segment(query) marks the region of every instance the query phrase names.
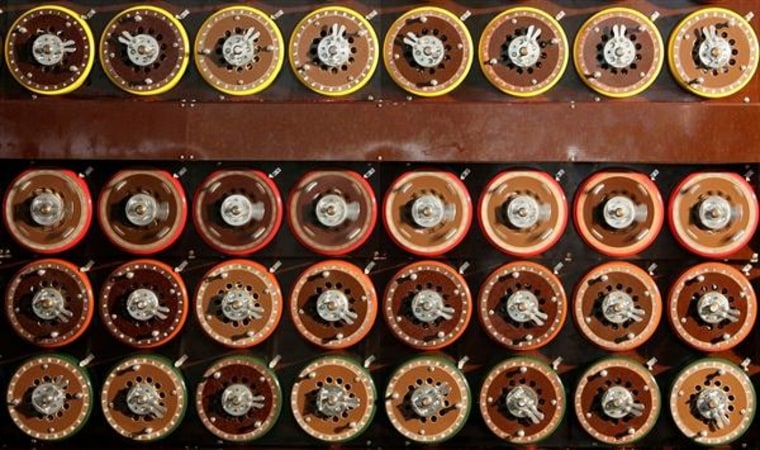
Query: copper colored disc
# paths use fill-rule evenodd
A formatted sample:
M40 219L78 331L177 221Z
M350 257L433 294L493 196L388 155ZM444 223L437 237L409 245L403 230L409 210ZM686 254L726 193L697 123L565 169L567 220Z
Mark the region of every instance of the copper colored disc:
M723 98L741 91L752 79L757 69L760 50L756 33L746 18L729 9L712 7L697 10L682 20L676 27L670 38L669 47L669 59L671 71L679 84L694 94L709 98Z
M115 174L102 189L98 202L98 214L101 228L111 242L122 250L130 253L143 255L156 253L164 250L176 241L182 233L187 220L187 208L184 190L180 182L167 172L159 170L123 170Z
M419 256L436 256L444 254L458 245L464 238L469 230L472 219L472 210L471 199L466 187L453 173L441 171L416 171L405 173L395 180L388 190L384 200L383 217L386 230L395 243L405 250Z
M437 444L453 437L464 427L469 416L472 401L470 389L466 378L453 362L438 356L421 356L408 361L396 369L387 385L385 399L386 412L394 428L402 435L411 441L424 444Z
M87 372L75 361L67 356L55 354L47 354L29 359L18 368L10 380L7 391L7 404L11 419L18 428L33 439L43 441L57 441L69 438L78 432L86 423L90 415L93 404L92 386Z
M87 184L72 171L66 170L35 169L24 172L11 182L5 193L3 211L3 220L10 235L21 245L31 251L42 254L52 254L69 250L81 241L88 231L92 217L92 201Z
M134 260L115 269L104 282L100 297L100 316L101 320L113 337L123 343L136 348L151 348L163 345L178 334L185 322L188 311L188 296L182 279L172 268L165 264L154 260Z
M262 437L273 428L279 417L283 400L280 385L276 375L263 361L247 356L231 356L219 360L206 370L196 390L196 408L203 425L215 436L226 441L237 442L248 442Z
M625 262L609 262L598 266L585 275L576 286L573 315L578 329L587 340L607 351L628 351L645 343L654 333L660 321L662 313L662 299L657 285L648 273L635 265Z
M375 412L377 395L374 383L369 373L360 365L352 360L342 357L327 356L316 360L303 369L294 383L291 394L291 409L298 425L308 434L314 438L324 442L345 442L356 438L370 426Z
M195 297L196 316L204 332L214 340L228 347L247 348L260 344L274 332L281 318L283 303L280 287L275 277L262 265L246 260L239 259L226 261L215 266L204 275L198 285Z
M584 182L576 195L574 209L574 218L577 230L587 244L601 253L615 257L625 257L637 254L649 247L656 240L664 221L664 205L658 188L649 177L641 173L623 172L600 172L593 175Z
M359 342L370 332L377 315L377 296L371 279L359 268L349 263L338 260L329 260L312 265L301 274L294 284L290 297L290 311L293 322L300 334L312 344L328 349L340 349L349 347Z
M574 54L576 69L583 82L596 92L606 96L619 98L637 95L647 89L656 79L662 68L665 59L663 40L656 26L647 16L633 9L616 7L603 10L590 18L581 28L576 38L574 49Z
M426 350L440 349L454 343L466 330L472 314L472 299L466 280L451 266L435 261L419 261L406 266L396 273L386 287L384 297L383 310L386 322L396 338L415 349Z
M324 255L333 256L345 255L355 250L367 241L375 226L377 217L377 208L374 193L368 182L360 175L352 171L312 171L303 176L291 192L289 200L289 225L296 238L305 246L313 251Z
M108 375L103 384L101 395L101 407L106 420L111 427L120 435L135 441L150 442L164 438L172 433L181 423L187 408L187 393L182 374L166 358L155 355L144 355L126 359L119 363Z
M284 59L284 42L279 29L273 20L263 11L246 6L234 6L222 9L211 15L200 27L195 43L195 61L201 75L208 84L223 93L231 95L251 95L262 91L274 82L282 67Z
M94 309L94 295L88 277L75 266L65 261L54 259L41 259L26 265L17 273L7 286L5 301L6 313L12 329L25 340L35 345L51 348L66 345L74 341L85 332L91 321Z
M486 424L495 435L511 444L522 445L538 443L551 435L559 426L564 416L566 408L566 398L564 388L560 377L551 367L540 361L530 358L517 357L506 360L494 367L485 378L480 393L480 410Z
M481 36L479 51L480 65L487 79L498 89L507 94L520 97L530 97L542 94L554 87L560 80L566 69L570 55L568 40L559 22L549 14L539 9L528 7L515 7L502 12L487 25Z
M568 219L568 207L564 192L559 183L546 173L537 171L508 171L495 176L484 189L479 202L479 218L481 229L488 240L501 251L511 255L523 257L537 256L554 246L563 235Z
M250 170L221 170L212 173L203 181L195 194L193 216L195 226L203 240L212 248L226 254L238 256L245 256L260 250L270 243L278 231L282 221L282 203L279 190L273 181L263 172Z
M685 271L673 284L668 299L668 316L671 326L681 340L700 351L711 352L728 350L742 342L753 330L757 314L757 304L756 295L750 282L742 272L726 264L711 262L697 265Z
M652 430L656 423L661 409L661 394L655 377L641 364L624 358L609 358L596 363L584 372L576 388L574 398L575 412L582 428L598 441L610 445L623 445L630 444L643 438Z
M740 368L726 360L707 358L692 362L677 375L670 392L670 410L674 421L679 430L688 438L700 445L709 446L720 446L727 445L743 436L751 427L757 407L756 393L749 376Z
M379 51L377 37L371 24L359 12L340 6L327 6L311 12L297 24L290 39L289 56L292 69L299 81L314 92L328 96L343 96L357 91L369 82L377 67Z
M677 240L688 250L698 255L709 258L726 258L745 247L752 240L758 225L758 201L752 186L736 173L718 172L693 173L685 178L673 191L670 199L669 210L670 228Z
M5 45L5 59L11 74L20 84L36 94L49 95L60 95L74 91L85 83L95 61L94 40L90 27L80 14L67 8L53 5L44 5L24 12L11 26Z
M492 272L482 285L479 296L478 312L482 326L491 338L510 350L529 350L539 348L551 342L561 330L567 315L567 298L561 282L549 269L538 264L526 261L505 264Z
M119 88L134 95L156 95L166 92L178 84L186 69L189 61L190 46L187 34L179 20L169 11L151 5L139 5L125 10L116 15L107 25L101 38L99 50L101 63L108 78Z
M413 94L426 97L445 95L460 85L469 73L474 55L472 39L467 28L460 18L445 9L429 6L425 6L408 11L391 24L384 41L383 54L386 68L394 82L403 89Z

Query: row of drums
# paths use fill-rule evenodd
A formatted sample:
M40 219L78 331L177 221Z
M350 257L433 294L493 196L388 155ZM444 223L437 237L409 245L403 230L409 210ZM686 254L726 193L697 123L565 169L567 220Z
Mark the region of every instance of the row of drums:
M467 76L476 57L486 78L500 91L516 97L533 97L549 91L561 80L572 57L581 80L596 93L615 98L630 97L642 93L656 81L667 57L673 77L688 91L707 98L727 97L741 91L752 79L758 64L758 40L751 24L752 12L745 16L725 8L702 8L684 17L672 33L666 51L663 37L654 22L660 14L619 7L604 9L587 20L579 30L572 50L560 21L565 12L557 11L553 14L531 7L512 7L493 18L483 32L477 50L465 22L470 12L459 15L438 7L425 6L405 12L392 23L381 46L369 15L341 6L328 6L312 11L295 26L287 50L291 68L301 83L313 91L329 97L354 93L369 83L381 58L392 81L411 94L427 97L444 95L456 89ZM119 88L134 95L155 95L167 92L179 83L192 56L204 81L224 95L253 95L271 86L284 66L286 44L273 16L257 9L243 5L224 8L212 14L200 27L193 47L179 18L165 9L144 4L121 11L109 21L97 46L85 15L64 7L45 5L24 12L9 28L5 44L5 59L11 74L19 83L36 94L57 95L73 92L84 84L98 56L106 76Z
M13 331L30 344L51 349L69 344L83 335L96 312L111 336L123 344L139 349L154 348L167 343L181 332L191 309L205 334L219 344L233 348L247 348L259 345L275 332L285 308L301 337L320 349L345 349L365 339L373 328L379 313L397 341L417 350L437 350L451 345L464 335L475 312L484 331L498 344L510 350L533 350L549 344L559 334L570 312L580 334L597 347L612 352L633 350L649 340L659 326L664 308L672 331L686 344L702 352L726 351L746 339L755 325L758 307L755 291L744 273L725 263L707 262L688 268L673 282L665 300L650 273L633 264L620 261L604 263L588 271L576 285L570 302L560 280L548 268L532 262L511 262L497 268L486 278L475 298L456 268L439 261L418 261L403 267L392 276L380 298L365 270L342 260L327 260L309 266L295 280L286 303L276 277L267 268L248 260L231 260L216 265L199 280L192 302L181 277L175 269L158 261L145 259L131 261L114 269L103 282L97 304L87 275L70 263L55 259L42 259L24 266L6 285L5 311Z
M203 241L216 251L233 256L248 256L269 244L277 233L285 216L295 238L310 251L332 257L349 254L365 244L375 229L380 214L389 237L404 251L423 257L441 256L455 249L469 232L474 214L484 236L496 248L514 257L534 257L553 247L564 234L570 214L565 192L555 176L537 170L509 170L496 175L481 192L476 209L461 175L441 170L414 170L399 175L386 190L379 214L374 189L367 180L372 170L363 175L349 170L314 170L304 174L291 189L285 205L272 175L253 170L216 170L197 186L192 207L193 222ZM758 226L758 202L753 188L745 178L730 172L699 172L686 176L672 191L666 212L660 190L650 175L630 170L599 171L586 179L575 193L572 211L576 229L588 246L605 255L623 257L639 254L656 240L667 217L673 235L684 248L702 257L718 259L731 257L749 244ZM185 228L189 208L180 175L161 170L119 170L101 187L95 208L102 232L119 250L140 256L161 252L176 242ZM23 248L38 254L55 254L71 249L86 237L94 212L86 175L62 169L33 169L24 172L7 185L3 202L3 219L8 232Z
M533 444L550 437L564 419L566 409L573 409L579 425L602 445L626 445L645 437L656 425L663 405L670 410L674 423L683 435L701 445L725 445L741 437L752 425L757 406L756 395L749 377L741 367L723 359L702 359L691 362L676 375L669 392L663 395L649 367L625 358L605 358L584 369L571 396L567 395L560 377L553 367L539 360L521 357L507 359L493 367L483 380L480 391L474 397L463 370L467 367L438 354L416 357L395 368L383 393L378 393L368 365L349 357L326 355L310 362L293 381L288 403L296 422L306 434L323 443L342 442L357 438L370 428L377 408L383 407L393 427L409 442L436 444L455 436L467 422L471 409L478 408L487 427L497 436L511 444ZM187 391L180 367L162 357L144 354L123 359L105 376L99 398L95 394L85 366L65 355L45 354L25 360L11 377L7 392L7 406L14 424L32 438L47 441L66 439L83 427L97 402L107 422L120 436L145 443L166 437L179 427L191 401L208 432L225 441L246 442L265 436L275 425L288 397L284 396L272 364L247 356L224 357L208 366L193 393Z

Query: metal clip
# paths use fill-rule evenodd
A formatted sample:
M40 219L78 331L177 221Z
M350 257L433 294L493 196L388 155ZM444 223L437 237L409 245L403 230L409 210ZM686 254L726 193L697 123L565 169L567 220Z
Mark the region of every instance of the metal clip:
M744 175L744 177L747 182L751 181L751 179L755 173L753 170L748 170Z
M645 364L646 366L649 371L652 371L658 360L656 357L651 357Z
M749 277L751 271L753 267L753 265L751 264L746 264L741 270L744 274L745 276Z
M749 370L749 367L751 363L751 358L746 358L741 362L740 367L746 372L750 371Z
M268 364L268 367L273 370L274 370L277 365L278 365L282 358L283 357L279 354L276 354Z
M471 265L470 262L466 261L463 263L462 263L458 270L458 273L462 276Z
M175 16L178 20L182 20L186 18L190 13L191 12L187 9L185 9Z
M185 175L187 171L187 167L183 167L173 174L174 179L178 179Z
M284 16L284 11L281 9L270 15L270 17L272 20L276 20L280 18L283 14Z
M749 11L744 17L747 22L751 22L755 15L753 11Z
M551 366L553 370L557 371L563 360L564 359L560 356L554 360L552 361Z
M655 181L658 176L659 176L660 172L658 169L654 169L650 174L649 176L650 180Z
M654 22L659 19L661 15L659 11L655 11L650 15L650 19L653 23Z
M173 365L176 368L180 368L189 358L190 357L186 354L183 354L180 358L175 361Z
M457 367L459 370L463 370L468 361L470 360L469 356L464 355L457 363Z
M363 367L366 369L369 369L376 359L376 356L374 355L370 355L365 359L363 363Z
M85 273L90 271L94 265L95 264L94 260L89 260L85 265L80 267L79 270L80 272Z
M558 275L563 267L564 267L564 263L563 262L559 262L554 266L553 270L553 274Z
M282 171L283 170L279 167L276 167L273 171L268 174L269 179L273 179L279 175Z
M651 277L652 276L654 275L657 268L658 268L658 264L653 262L648 266L647 271Z
M563 169L559 169L561 170L557 171L554 177L555 181L559 182L566 173L567 172Z
M363 175L364 180L365 179L369 179L371 177L375 174L376 170L374 167L370 167Z
M368 275L374 268L376 266L376 262L374 261L370 261L365 267L363 271L364 273L364 274Z
M93 167L89 166L82 172L78 173L79 178L81 178L83 179L89 176L93 173L94 170Z
M90 353L85 358L80 361L79 360L78 366L82 368L86 367L88 365L93 361L95 357L94 354Z
M463 170L459 178L463 181L470 175L471 171L469 168L467 168Z
M275 273L282 265L282 261L278 260L269 268L269 272L271 273Z
M378 14L378 11L373 9L372 11L365 16L366 20L370 21L374 19Z
M460 20L463 22L470 18L472 14L470 10L466 10L460 17Z
M183 260L178 266L174 267L174 272L176 273L180 273L186 268L189 263L187 260Z
M555 20L560 21L566 16L566 12L564 10L560 10L555 16Z

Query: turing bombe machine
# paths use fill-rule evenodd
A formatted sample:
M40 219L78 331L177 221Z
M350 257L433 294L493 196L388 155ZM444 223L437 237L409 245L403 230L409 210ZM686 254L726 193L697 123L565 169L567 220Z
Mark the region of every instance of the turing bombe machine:
M757 391L760 386L760 333L757 328L760 258L758 187L760 168L759 2L753 0L293 1L58 1L0 0L0 287L4 332L0 341L0 445L8 449L153 448L484 448L691 447L754 448L760 438Z

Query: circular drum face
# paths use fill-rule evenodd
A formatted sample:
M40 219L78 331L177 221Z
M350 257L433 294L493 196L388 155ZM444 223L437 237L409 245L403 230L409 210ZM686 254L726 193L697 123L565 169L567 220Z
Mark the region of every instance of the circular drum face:
M296 26L291 37L289 49L289 56L292 69L301 83L311 90L319 94L329 96L342 96L356 92L369 82L377 67L379 50L377 37L371 24L359 13L351 9L338 6L328 6L316 10L304 17Z
M312 265L303 272L295 282L290 298L290 311L293 322L300 334L311 343L326 349L342 349L354 345L363 339L370 332L377 315L377 296L371 279L359 268L347 262L336 260L329 260Z
M194 224L203 240L212 248L223 253L236 256L246 256L263 248L272 241L280 227L282 220L282 202L279 190L273 181L264 173L251 170L220 170L211 174L202 182L195 195L193 215Z
M513 7L498 15L486 26L481 37L479 48L479 57L481 68L487 79L498 89L504 93L518 97L531 97L540 95L550 90L559 82L565 71L568 64L570 50L567 38L560 24L554 17L539 9L528 7Z
M29 251L42 254L52 254L69 250L81 241L88 231L92 217L92 202L89 189L86 183L73 172L68 170L33 169L24 172L11 182L4 197L3 218L6 227L12 238Z
M158 170L125 170L115 174L102 189L98 203L98 212L101 228L110 241L120 249L129 253L146 255L163 251L179 238L186 224L187 212L185 193L180 182L167 172Z
M6 63L11 74L19 83L32 92L44 95L60 95L72 92L84 84L95 62L94 38L89 26L79 13L64 7L49 5L44 5L24 12L11 26L5 44L5 55Z
M5 310L12 329L25 340L35 345L52 348L66 345L77 339L85 332L91 321L94 309L94 297L91 285L87 276L71 263L55 259L42 259L28 264L18 271L7 286L5 301Z
M7 393L7 406L13 423L22 431L33 439L43 441L58 441L74 436L86 423L93 407L93 397L92 386L87 372L72 359L66 356L54 354L49 354L29 359L20 366L13 375L9 383Z
M506 360L494 367L485 378L480 393L480 410L486 424L495 435L511 444L520 445L535 444L549 437L559 426L564 416L566 408L566 397L562 382L558 374L545 363L529 358L518 357Z
M262 361L246 356L232 356L217 361L204 373L202 381L198 385L196 392L196 408L203 425L215 436L226 441L237 442L248 442L262 437L272 429L279 417L283 400L279 382L274 372Z
M316 360L303 369L294 383L291 394L291 408L296 421L305 432L314 438L324 442L343 442L358 438L370 425L375 414L377 396L374 383L369 373L358 363L346 358L328 356Z
M415 349L428 350L440 349L450 345L460 338L468 326L472 313L472 299L466 280L452 267L436 261L419 261L406 266L396 273L386 287L383 306L385 320L396 338Z
M560 239L566 227L568 216L567 200L561 186L547 173L536 171L508 171L494 177L484 190L479 203L479 217L481 229L488 240L500 250L507 254L522 257L530 257L539 255L554 246Z
M125 359L110 372L104 382L101 394L101 405L106 421L119 435L135 441L150 442L164 438L172 433L181 423L187 408L187 393L182 374L165 358L152 355L146 355Z
M573 315L578 329L587 340L607 351L628 351L640 346L650 339L656 330L662 315L661 295L655 282L647 272L632 264L625 262L609 262L592 269L576 286Z
M101 38L99 51L104 72L115 85L126 92L136 95L157 95L169 91L179 83L189 63L190 44L186 32L179 20L169 11L154 6L140 5L125 10L116 15L107 25Z
M383 208L383 218L387 232L395 243L405 250L419 256L439 256L453 249L463 240L469 230L472 219L472 208L470 196L465 185L452 173L440 171L415 171L403 174L393 182L386 195Z
M597 93L614 98L630 97L640 94L653 84L660 72L664 62L664 47L662 37L654 23L642 13L628 8L608 8L594 15L582 26L575 40L574 53L576 69L583 82Z
M552 341L561 330L567 315L567 299L561 281L546 267L530 262L513 262L500 267L491 273L481 287L478 306L478 312L482 326L491 338L510 350L530 350L542 347Z
M678 83L687 90L697 95L708 98L722 98L730 96L742 90L752 79L757 69L760 50L757 36L752 26L746 19L735 12L724 8L705 8L696 11L684 18L676 27L671 36L669 44L669 62L671 71Z
M210 86L225 94L238 96L255 94L261 92L272 84L281 70L284 59L284 42L279 29L273 20L263 11L245 6L234 6L222 9L213 14L201 25L195 43L195 62L202 77Z
M585 181L576 195L574 217L577 230L586 243L596 250L606 255L616 257L627 257L641 252L650 246L658 236L664 221L664 205L658 188L648 176L640 173L616 172L602 172L593 175Z
M669 210L670 227L677 240L688 250L698 255L709 258L724 258L732 255L746 246L754 235L758 225L758 202L752 186L736 173L713 172L693 173L685 178L673 191L670 199Z
M352 171L314 171L306 174L291 192L289 203L289 221L290 227L297 239L312 251L330 256L345 255L355 250L367 241L375 226L377 217L377 208L374 193L368 182L360 175Z
M467 28L460 18L445 9L429 6L425 6L406 12L391 25L386 35L383 48L383 55L386 68L394 82L403 89L413 94L425 97L432 97L444 95L456 89L468 75L474 58L472 38Z
M749 376L737 366L727 361L718 359L702 359L690 364L680 372L673 383L670 394L670 410L674 421L681 433L698 444L706 446L720 446L727 445L739 438L750 429L757 407L756 394Z
M275 277L264 266L247 260L230 260L219 264L205 274L198 285L195 300L196 315L204 332L214 340L228 347L241 348L248 348L259 344L268 338L275 330L281 318L283 303L280 287Z
M751 332L754 326L757 314L757 300L752 285L742 272L726 264L710 262L697 265L685 271L672 286L668 301L668 316L671 326L681 340L700 351L711 352L728 350L742 342Z
M435 444L440 443L456 435L464 426L469 416L472 401L470 389L463 373L450 360L434 356L423 356L408 361L396 369L387 386L385 398L386 413L395 429L406 438L417 443L426 444Z
M653 375L641 364L622 358L610 358L598 362L584 372L576 388L574 399L575 411L582 428L597 440L608 445L625 445L630 444L646 436L656 424L661 407L661 397L658 385Z
M152 260L135 260L119 267L110 274L103 284L100 299L100 318L112 336L122 343L137 348L152 348L165 344L178 334L185 322L188 310L188 296L182 279L172 268L160 262Z

